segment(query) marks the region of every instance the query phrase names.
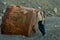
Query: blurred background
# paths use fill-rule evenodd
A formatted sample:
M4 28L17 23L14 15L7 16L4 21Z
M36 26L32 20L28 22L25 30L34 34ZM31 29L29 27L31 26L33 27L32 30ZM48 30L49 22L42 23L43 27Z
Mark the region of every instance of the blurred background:
M46 15L45 19L45 23L46 25L45 24L46 28L46 35L43 37L38 29L38 24L36 24L36 27L37 33L33 34L30 35L30 37L26 37L21 35L4 35L0 34L0 40L60 40L60 30L59 32L60 28L60 0L0 0L0 25L2 21L2 16L3 16L6 9L8 5L14 4L17 5L22 5L27 7L38 8L40 6L42 9L43 10L45 11L45 15Z
M43 10L45 11L47 16L60 16L60 7L59 9L60 5L60 0L0 0L0 13L2 13L2 12L7 6L8 5L14 4L17 5L22 5L27 7L31 7L36 8L40 6L42 9ZM58 10L57 11L57 13L54 13L54 9Z

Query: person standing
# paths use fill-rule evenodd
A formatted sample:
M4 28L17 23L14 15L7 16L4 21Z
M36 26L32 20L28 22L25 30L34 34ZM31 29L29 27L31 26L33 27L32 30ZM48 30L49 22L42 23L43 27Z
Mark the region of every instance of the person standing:
M46 12L42 11L41 10L40 6L38 9L39 9L38 14L38 21L39 19L38 23L38 27L44 37L45 33L45 28L44 23L45 25L45 19L44 21L45 16L44 13Z

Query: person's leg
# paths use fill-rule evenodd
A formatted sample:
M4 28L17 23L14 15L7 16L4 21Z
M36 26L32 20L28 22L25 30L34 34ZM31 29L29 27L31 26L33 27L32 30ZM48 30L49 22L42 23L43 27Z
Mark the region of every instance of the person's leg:
M42 21L39 21L38 24L39 30L41 31L42 35L45 35L45 31L44 24L42 24Z
M44 24L42 24L41 31L44 36L45 34L45 28Z

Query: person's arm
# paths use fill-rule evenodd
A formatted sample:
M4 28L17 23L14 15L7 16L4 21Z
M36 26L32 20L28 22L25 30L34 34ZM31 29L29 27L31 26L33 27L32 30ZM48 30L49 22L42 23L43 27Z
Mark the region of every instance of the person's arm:
M42 24L44 24L44 13L42 11Z

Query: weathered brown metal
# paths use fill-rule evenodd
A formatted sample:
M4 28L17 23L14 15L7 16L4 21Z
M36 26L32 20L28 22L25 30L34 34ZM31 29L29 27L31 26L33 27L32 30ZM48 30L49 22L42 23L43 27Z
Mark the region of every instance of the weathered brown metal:
M19 34L29 36L32 31L33 31L33 27L36 23L36 15L37 11L35 11L36 9L24 7L22 6L16 6L14 5L12 6L13 5L9 6L8 7L5 13L4 12L4 16L2 18L2 22L1 27L2 25L1 29L1 33L4 34ZM33 12L34 11L36 12Z

